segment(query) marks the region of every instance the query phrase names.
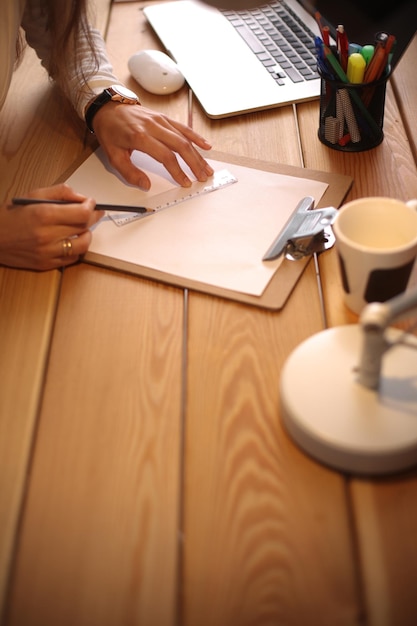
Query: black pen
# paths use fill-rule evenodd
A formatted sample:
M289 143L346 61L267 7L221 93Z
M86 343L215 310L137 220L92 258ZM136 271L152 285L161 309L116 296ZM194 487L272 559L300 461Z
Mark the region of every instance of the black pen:
M154 209L148 208L141 206L120 205L106 204L101 204L97 203L94 210L116 211L120 212L141 213L154 212ZM19 198L17 197L12 199L11 204L17 206L25 206L33 204L59 204L63 205L74 204L78 203L75 201L44 199Z

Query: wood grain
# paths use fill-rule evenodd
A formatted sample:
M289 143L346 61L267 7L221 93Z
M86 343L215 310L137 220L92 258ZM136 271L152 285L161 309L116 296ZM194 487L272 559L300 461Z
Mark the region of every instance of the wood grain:
M343 478L308 459L290 441L280 424L279 389L280 370L290 351L307 336L321 329L320 307L310 264L286 307L279 313L268 313L191 294L189 307L188 372L184 529L185 534L183 624L205 626L291 624L308 624L313 614L317 624L353 624L359 609L355 589L355 570Z
M361 548L364 555L364 574L367 592L370 620L372 626L381 624L393 626L398 623L407 626L415 624L417 617L417 602L414 583L417 575L417 473L413 471L407 474L375 482L367 481L355 481L352 486L356 504L357 522ZM401 117L407 130L407 136L414 159L409 161L409 168L415 172L396 191L400 191L402 197L406 199L417 196L417 156L415 132L415 121L417 113L417 85L415 79L415 63L417 48L417 37L415 37L406 54L400 62L392 79Z
M296 122L292 108L288 107L272 111L267 111L237 116L222 120L213 120L206 117L198 102L194 100L192 111L193 128L209 140L214 148L234 155L252 157L290 165L298 166L302 165L298 140Z
M2 173L2 199L9 199L15 194L23 194L36 187L52 185L68 166L83 154L87 157L93 145L89 137L90 150L85 142L87 135L84 125L58 91L49 81L34 52L28 48L23 62L14 75L8 97L0 115L0 132L2 139L0 153L0 166ZM46 144L44 140L45 135L49 140Z
M355 519L360 549L367 615L369 626L414 626L417 618L417 601L415 591L415 578L417 571L417 505L416 501L417 483L417 472L413 471L408 473L378 481L355 480L352 484L352 492L355 509Z
M61 274L57 272L39 273L0 268L0 513L0 615L2 614L10 567L26 484L28 466L36 425L59 290ZM0 116L0 202L34 188L52 184L75 159L88 154L91 149L85 142L85 127L59 93L51 84L34 51L27 48L21 64L14 74L8 95ZM95 22L100 28L104 28L107 18L109 0L97 0L98 11Z
M59 272L51 272L39 275L0 267L0 475L0 615L3 606L8 580L8 574L13 552L16 529L19 522L21 503L25 490L28 463L32 446L45 369L53 323L59 283Z
M400 61L392 77L393 88L394 86L402 121L407 131L407 136L415 161L417 161L417 142L415 125L415 121L417 117L417 83L415 79L415 65L413 62L417 57L417 34L410 44L404 56Z
M23 61L14 74L8 96L0 114L0 135L2 139L0 149L0 168L2 172L1 199L10 198L15 194L27 192L33 188L53 184L68 167L82 155L85 159L96 145L95 139L86 129L84 123L77 115L68 102L51 82L34 51L28 47L25 52ZM110 4L110 0L94 0L94 23L101 31L105 32ZM46 144L44 140L46 136L50 139Z
M376 480L349 479L309 459L292 442L281 425L279 383L282 365L294 346L325 326L313 262L309 264L283 311L275 313L197 293L187 293L149 281L85 265L43 275L0 269L0 380L2 384L0 402L0 594L9 591L2 626L68 626L79 625L214 626L327 625L409 626L416 621L417 534L416 473ZM136 2L113 3L107 45L117 75L140 94L142 103L186 123L211 140L215 149L238 155L351 175L356 182L348 198L381 193L406 199L417 194L414 130L416 40L388 86L383 144L367 153L342 154L325 147L317 140L318 102L222 120L208 120L197 102L190 102L187 88L166 98L142 91L128 73L127 59L136 49L159 46ZM17 109L9 99L0 116L2 197L54 181L93 149L82 124L63 103L30 51L14 78L13 95L26 88L27 100ZM328 325L356 322L343 305L336 256L332 250L319 257ZM98 1L97 24L106 32L108 0Z
M152 283L83 265L66 270L61 294L36 442L6 624L53 625L129 624L170 625L175 624L179 502L179 486L182 421L182 357L183 300L181 292L170 288L161 289Z
M410 626L417 621L417 601L415 591L415 581L417 577L417 497L416 473L412 472L408 475L376 480L352 480L351 487L354 526L358 541L366 623L372 626ZM301 137L308 167L341 172L351 175L355 181L349 199L373 195L384 195L406 200L417 196L417 174L414 132L416 107L415 56L417 42L416 37L397 68L392 81L388 84L384 125L384 141L379 147L363 153L342 154L325 147L318 142L308 142L305 138L312 135L315 125L312 104L299 106ZM345 308L336 253L332 251L319 257L328 322L330 326L357 322L358 317Z

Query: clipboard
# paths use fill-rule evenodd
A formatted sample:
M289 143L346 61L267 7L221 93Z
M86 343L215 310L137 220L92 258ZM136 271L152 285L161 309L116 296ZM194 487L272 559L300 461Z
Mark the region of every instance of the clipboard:
M295 261L281 259L267 285L260 295L254 295L234 289L220 287L210 283L179 275L166 269L161 270L135 262L131 262L126 258L117 258L122 255L107 253L98 253L93 244L83 258L85 262L135 275L183 289L193 290L271 310L278 310L283 307L310 259L309 257ZM230 171L233 172L233 165L256 170L324 183L326 188L316 208L329 206L340 207L353 182L352 178L339 174L334 174L243 157L239 157L215 151L210 151L209 156L210 161L218 161L230 165ZM216 191L210 196L219 198L223 191Z

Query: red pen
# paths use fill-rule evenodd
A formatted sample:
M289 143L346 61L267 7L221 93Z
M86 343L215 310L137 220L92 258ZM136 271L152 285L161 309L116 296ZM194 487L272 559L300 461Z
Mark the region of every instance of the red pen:
M344 72L346 73L347 69L348 59L348 52L349 44L347 36L343 25L338 25L336 34L337 38L336 42L337 44L337 49L339 57L339 61Z
M330 30L329 26L323 24L322 16L319 11L316 11L314 15L320 31L323 42L325 45L330 46Z
M328 46L330 46L330 30L329 26L324 25L322 29L322 35L323 43Z

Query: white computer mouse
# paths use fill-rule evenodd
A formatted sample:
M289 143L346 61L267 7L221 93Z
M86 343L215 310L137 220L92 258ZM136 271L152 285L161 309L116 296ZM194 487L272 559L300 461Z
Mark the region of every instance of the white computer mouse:
M184 85L185 79L177 65L168 55L158 50L139 50L128 59L128 67L131 74L135 79L143 88L151 93L159 95L164 95L173 93L178 90Z

